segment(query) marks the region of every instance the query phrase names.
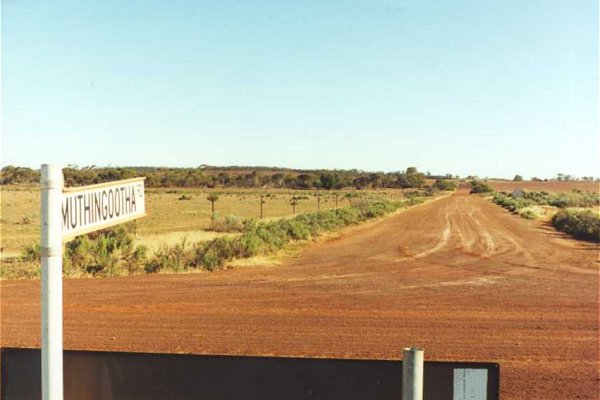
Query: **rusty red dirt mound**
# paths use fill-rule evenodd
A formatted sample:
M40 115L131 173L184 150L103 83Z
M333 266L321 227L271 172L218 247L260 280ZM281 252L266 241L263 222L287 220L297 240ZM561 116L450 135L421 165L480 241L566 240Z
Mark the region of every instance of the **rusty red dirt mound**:
M399 359L402 347L413 345L425 347L427 359L492 361L500 363L502 399L597 399L599 387L599 315L599 246L572 240L540 222L521 219L479 197L460 192L405 211L376 224L348 231L340 238L308 247L299 257L287 260L283 266L255 267L209 273L178 275L156 275L103 279L66 280L64 288L65 348L76 349L241 355L289 356ZM39 281L4 281L1 288L2 346L40 346Z

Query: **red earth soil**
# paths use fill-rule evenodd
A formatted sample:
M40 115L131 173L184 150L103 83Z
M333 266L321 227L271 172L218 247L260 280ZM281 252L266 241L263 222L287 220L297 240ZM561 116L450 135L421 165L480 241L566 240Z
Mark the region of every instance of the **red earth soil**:
M344 231L340 237L309 246L300 255L277 266L248 267L210 273L141 276L100 279L73 279L64 281L64 337L66 349L78 349L208 354L398 359L404 346L424 346L428 360L466 360L500 362L502 399L598 399L599 389L599 246L573 240L538 221L523 220L479 197L462 191L407 210L373 224ZM31 347L40 345L40 281L5 281L1 282L1 346Z

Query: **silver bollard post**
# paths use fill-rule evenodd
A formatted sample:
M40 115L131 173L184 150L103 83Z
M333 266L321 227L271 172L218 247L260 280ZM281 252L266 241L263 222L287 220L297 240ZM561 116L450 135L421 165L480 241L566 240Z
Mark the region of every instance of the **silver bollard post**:
M402 400L423 400L423 371L424 349L412 347L403 349L403 358L402 365L403 369L402 384Z
M41 244L40 248L42 277L41 283L42 289L42 361L42 400L63 400L63 343L62 320L62 244L61 205L63 185L63 176L61 167L43 164L41 168Z

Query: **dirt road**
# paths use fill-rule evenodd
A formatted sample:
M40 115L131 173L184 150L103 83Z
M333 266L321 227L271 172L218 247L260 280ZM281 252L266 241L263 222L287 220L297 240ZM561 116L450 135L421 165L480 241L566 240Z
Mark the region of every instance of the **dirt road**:
M500 363L502 399L598 399L599 379L599 246L575 241L538 222L521 219L481 198L462 191L400 213L377 224L347 231L340 238L311 246L298 257L278 266L255 267L210 273L64 281L65 348L76 349L98 349L194 353L399 359L402 347L413 345L425 347L427 359L496 361ZM2 346L39 346L39 282L15 281L2 283Z

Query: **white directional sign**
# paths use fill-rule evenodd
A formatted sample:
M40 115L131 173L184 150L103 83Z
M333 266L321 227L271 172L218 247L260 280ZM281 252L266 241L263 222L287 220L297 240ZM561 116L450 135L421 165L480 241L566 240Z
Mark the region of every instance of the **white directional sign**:
M479 368L454 368L454 386L453 400L487 400L487 387L488 373L487 369Z
M61 216L63 239L68 239L75 236L105 228L145 216L144 178L136 178L120 181L81 187L63 189L63 194L61 208Z

